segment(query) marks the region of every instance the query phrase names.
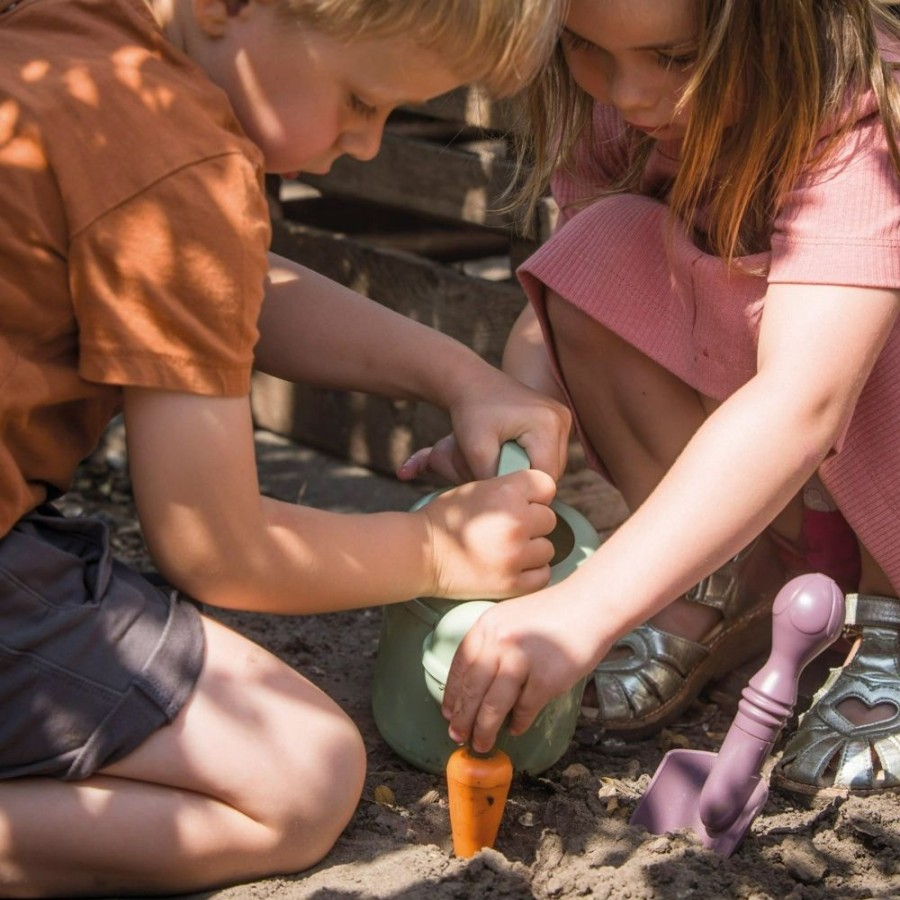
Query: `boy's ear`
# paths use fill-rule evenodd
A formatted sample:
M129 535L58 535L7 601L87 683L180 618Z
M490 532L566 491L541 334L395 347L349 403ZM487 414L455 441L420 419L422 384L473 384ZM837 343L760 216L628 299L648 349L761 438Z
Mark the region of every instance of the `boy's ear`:
M221 37L227 28L230 19L246 16L255 0L193 0L193 10L196 22L202 31L209 37Z

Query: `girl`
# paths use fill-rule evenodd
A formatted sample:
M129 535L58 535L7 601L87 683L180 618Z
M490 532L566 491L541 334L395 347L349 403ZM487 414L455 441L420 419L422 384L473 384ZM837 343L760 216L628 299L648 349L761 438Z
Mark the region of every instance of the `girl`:
M548 580L554 480L563 467L571 417L566 409L487 364L471 350L285 260L269 256L263 173L325 172L342 153L365 159L377 153L386 116L400 103L422 102L472 79L501 94L517 89L550 54L560 28L559 0L46 0L0 0L0 545L0 895L27 897L182 893L310 866L326 854L356 808L366 767L360 735L337 705L284 663L113 560L104 522L62 517L51 507L116 410L124 409L131 474L141 525L155 564L170 583L206 604L290 615L381 604L423 594L498 597L536 588ZM248 388L252 365L281 377L429 401L449 410L469 464L484 477L493 471L502 440L519 438L542 470L482 481L445 495L418 514L336 515L259 496Z
M847 617L860 639L856 655L821 695L786 748L779 775L796 790L875 790L900 786L900 452L900 169L896 23L876 0L573 0L554 62L530 92L527 154L536 162L525 191L526 208L551 180L563 216L556 234L519 271L530 302L508 342L505 368L526 383L567 400L590 459L620 490L633 514L584 567L560 585L500 605L481 618L461 646L452 668L444 705L452 737L487 749L510 709L512 733L522 732L547 700L593 670L588 692L609 731L632 737L648 734L679 715L711 677L761 650L774 593L796 571L825 570L853 592Z

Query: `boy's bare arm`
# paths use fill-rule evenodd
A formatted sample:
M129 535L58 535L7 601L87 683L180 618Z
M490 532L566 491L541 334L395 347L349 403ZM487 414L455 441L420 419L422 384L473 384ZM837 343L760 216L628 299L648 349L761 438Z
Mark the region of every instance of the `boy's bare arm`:
M534 470L468 485L446 494L418 513L392 512L346 516L260 497L248 398L213 398L133 388L125 390L125 411L131 471L144 536L157 567L173 584L204 602L225 607L293 614L375 605L421 596L498 597L533 591L547 582L552 547L543 536L552 528L553 514L547 506L556 488L550 476Z
M558 479L564 471L571 416L562 404L523 386L478 356L472 349L442 333L395 312L297 264L271 255L266 297L260 320L260 334L255 363L259 369L287 380L429 402L450 412L456 437L474 475L482 479L495 473L500 442L518 439L529 453L533 465Z

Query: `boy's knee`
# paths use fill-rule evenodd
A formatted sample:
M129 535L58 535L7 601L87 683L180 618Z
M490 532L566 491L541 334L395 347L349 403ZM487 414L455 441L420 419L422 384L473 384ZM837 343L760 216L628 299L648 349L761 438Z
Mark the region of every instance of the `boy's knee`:
M299 770L291 785L283 784L284 796L293 798L293 802L287 801L281 811L279 853L285 860L284 871L299 871L317 863L330 851L354 814L362 792L366 770L366 754L362 736L350 720L342 716L325 736L319 735L311 758L308 748L304 749L302 738L298 738Z

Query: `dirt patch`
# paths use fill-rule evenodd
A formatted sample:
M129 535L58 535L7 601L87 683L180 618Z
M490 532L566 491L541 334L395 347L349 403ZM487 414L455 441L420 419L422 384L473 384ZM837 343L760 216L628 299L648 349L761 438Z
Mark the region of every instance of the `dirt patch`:
M582 718L570 748L559 762L540 777L515 776L496 848L463 862L451 854L445 785L439 777L418 771L398 758L379 737L370 710L370 687L378 642L380 610L291 618L210 611L213 615L268 648L326 690L356 720L369 750L369 769L363 798L353 819L327 860L309 872L190 896L222 900L335 900L339 898L403 898L429 900L460 898L608 898L612 900L679 900L683 898L739 898L793 900L900 897L900 805L895 795L812 803L774 793L742 846L728 860L704 849L690 833L660 837L629 826L628 818L664 752L676 745L716 751L732 718L728 692L709 691L691 708L681 724L652 739L628 744L606 737L597 723ZM423 491L304 449L265 432L256 437L261 484L265 494L335 510L406 509ZM120 430L112 429L103 448L83 465L72 491L60 502L63 510L101 515L112 525L119 556L140 569L150 568L134 513ZM618 497L588 472L566 477L561 498L584 513L602 532L615 526L623 512Z

